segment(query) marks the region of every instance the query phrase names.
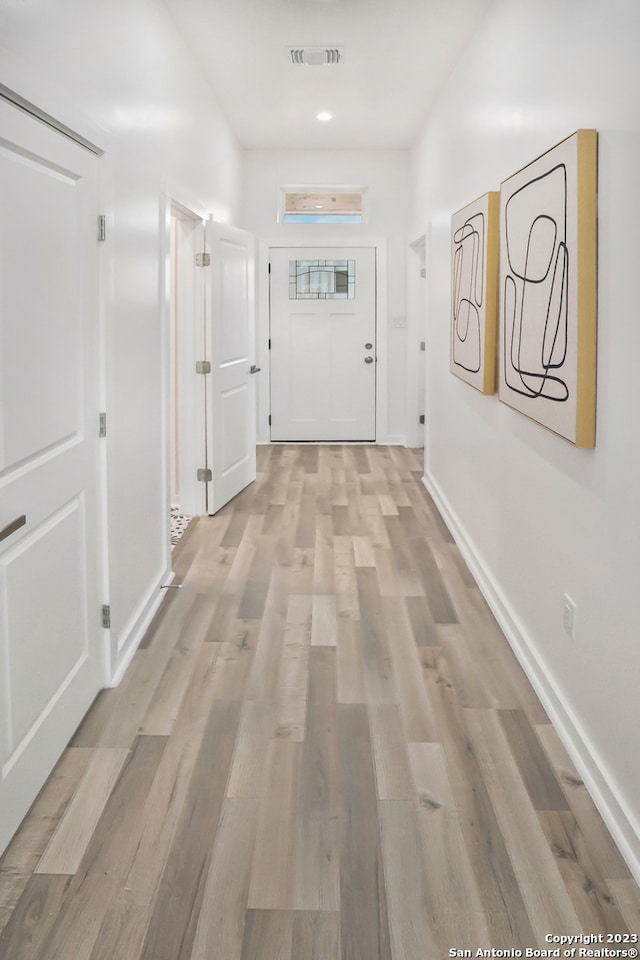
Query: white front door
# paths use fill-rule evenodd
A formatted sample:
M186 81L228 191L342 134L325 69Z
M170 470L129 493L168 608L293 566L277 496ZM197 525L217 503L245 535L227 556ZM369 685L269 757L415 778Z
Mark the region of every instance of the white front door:
M270 253L271 417L271 439L277 441L374 441L376 437L375 415L376 399L376 260L374 248L312 248L272 248Z
M0 102L0 431L0 850L5 847L104 681L104 648L99 587L97 446L98 441L97 196L98 158L8 104Z
M207 468L211 469L213 479L207 485L207 512L212 515L256 478L256 405L255 374L260 373L253 362L255 335L255 307L254 282L255 245L253 236L245 231L209 220L206 226L206 248L211 257L210 280L207 298L206 338L205 348L211 363L211 389L207 393Z

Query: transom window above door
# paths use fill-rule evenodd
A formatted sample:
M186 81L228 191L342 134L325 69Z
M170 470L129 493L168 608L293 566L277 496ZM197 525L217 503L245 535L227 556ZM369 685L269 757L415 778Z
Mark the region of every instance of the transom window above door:
M279 218L281 223L297 223L358 224L363 223L365 187L313 188L306 189L282 187L280 191L280 203Z
M355 260L289 260L289 300L342 300L355 298Z

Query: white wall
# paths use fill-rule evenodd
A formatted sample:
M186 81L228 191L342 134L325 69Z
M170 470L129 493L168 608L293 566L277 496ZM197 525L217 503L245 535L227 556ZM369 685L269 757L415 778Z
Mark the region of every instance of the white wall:
M408 155L407 151L297 150L247 150L244 155L244 190L242 226L256 235L260 245L257 335L258 362L263 371L259 385L258 420L258 441L268 441L269 387L268 375L269 363L267 344L269 327L266 259L268 246L305 245L370 245L370 239L383 239L386 252L386 270L382 280L387 285L386 315L377 319L385 325L378 332L378 344L387 345L382 357L379 349L379 385L386 394L386 402L378 420L378 442L404 443L406 433L406 326L394 326L394 321L406 323L406 272ZM353 185L367 187L367 221L359 225L302 225L277 223L279 188L286 185Z
M168 330L166 279L162 266L168 254L168 210L162 210L165 193L202 214L213 213L217 220L238 220L241 183L241 152L211 93L160 0L56 0L56 4L27 0L18 4L0 3L0 80L106 149L104 195L108 234L103 254L107 365L109 594L112 611L112 648L108 677L121 674L160 595L159 586L169 574L167 462L165 446L168 386L167 342Z
M636 875L640 877L640 767L638 755L640 656L638 598L640 563L640 449L638 434L637 356L640 352L637 297L640 143L640 5L628 0L499 0L445 88L413 153L412 236L429 232L426 476L481 581L489 599L545 699ZM486 398L448 373L450 280L449 227L451 214L581 126L599 129L599 317L597 445L595 451L581 451L490 397ZM570 641L562 627L562 596L566 590L577 604L576 636Z

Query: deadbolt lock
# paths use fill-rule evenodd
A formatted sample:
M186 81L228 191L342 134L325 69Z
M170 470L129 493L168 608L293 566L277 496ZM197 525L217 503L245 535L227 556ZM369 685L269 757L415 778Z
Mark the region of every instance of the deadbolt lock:
M373 362L373 358L372 356L368 356L364 358L364 362L368 364L370 364Z
M370 350L373 348L373 344L371 343L365 343L365 349Z

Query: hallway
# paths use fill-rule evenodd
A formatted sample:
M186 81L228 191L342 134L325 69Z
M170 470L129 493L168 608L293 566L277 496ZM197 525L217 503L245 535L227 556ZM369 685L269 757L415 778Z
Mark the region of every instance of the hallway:
M12 960L429 960L460 950L551 948L544 935L629 934L640 933L640 893L421 483L421 452L395 447L259 446L258 480L215 517L196 520L174 552L175 583L119 688L102 691L0 863L0 957Z

